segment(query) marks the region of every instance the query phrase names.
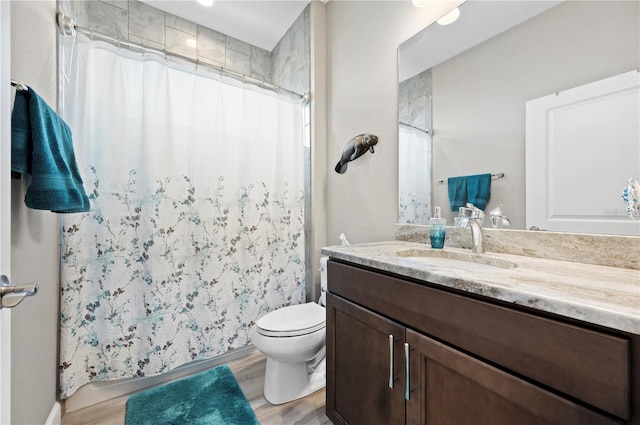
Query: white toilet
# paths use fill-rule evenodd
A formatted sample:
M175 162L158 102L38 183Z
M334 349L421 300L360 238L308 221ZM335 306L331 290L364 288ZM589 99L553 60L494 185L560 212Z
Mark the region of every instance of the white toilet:
M253 333L253 345L267 357L264 391L265 399L273 404L282 404L308 395L326 386L326 308L310 301L309 303L284 307L271 312L259 319ZM322 292L326 291L326 259L322 258L321 276ZM324 296L319 302L324 303Z

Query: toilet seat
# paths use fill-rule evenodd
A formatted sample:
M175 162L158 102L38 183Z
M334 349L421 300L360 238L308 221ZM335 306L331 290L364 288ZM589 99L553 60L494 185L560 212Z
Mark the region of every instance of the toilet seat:
M288 337L299 336L315 332L326 327L326 312L325 308L313 302L309 303L289 306L278 309L269 313L261 318L257 322L257 332L264 336L277 337Z

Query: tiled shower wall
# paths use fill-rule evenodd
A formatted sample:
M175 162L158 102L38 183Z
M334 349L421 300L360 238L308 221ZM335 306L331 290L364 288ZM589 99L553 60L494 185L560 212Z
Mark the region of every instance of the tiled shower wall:
M431 99L432 95L431 80L431 70L427 70L400 83L399 88L399 119L400 123L404 123L423 130L429 130L431 127Z
M279 86L299 93L303 93L310 90L310 8L308 5L272 51L272 83Z
M309 90L309 6L304 11L271 52L160 10L140 1L112 0L75 1L63 0L61 4L63 11L76 21L76 25L122 40L163 50L224 68L301 93ZM186 42L192 38L196 43L195 47L190 47Z

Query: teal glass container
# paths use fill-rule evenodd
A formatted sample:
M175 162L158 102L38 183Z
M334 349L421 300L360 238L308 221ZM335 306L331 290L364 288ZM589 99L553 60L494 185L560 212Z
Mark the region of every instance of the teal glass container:
M432 224L429 230L430 239L431 247L435 249L441 249L444 247L444 243L446 235L446 228L445 224L438 224L434 225ZM441 221L445 221L444 217Z
M441 217L440 211L440 207L434 207L434 216L429 219L429 224L430 226L429 231L431 247L434 249L443 249L446 235L446 218Z

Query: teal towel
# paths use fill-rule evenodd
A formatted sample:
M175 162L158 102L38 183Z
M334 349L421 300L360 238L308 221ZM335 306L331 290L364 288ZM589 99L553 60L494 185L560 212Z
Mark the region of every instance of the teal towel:
M487 173L487 174L474 175L466 177L467 181L467 187L468 201L480 209L484 211L490 198L491 180L491 174Z
M450 204L452 212L457 212L460 207L466 206L467 200L467 182L466 177L452 177L448 179L448 192Z
M26 173L31 174L32 153L31 142L31 133L28 108L28 97L26 91L17 91L14 103L14 107L12 115L11 130L11 168L12 172L21 173Z
M32 209L49 210L58 213L72 213L89 211L90 203L83 187L83 183L76 163L71 132L67 125L46 103L36 92L30 88L26 90L17 90L12 117L12 171L31 174L32 178L25 196L25 204Z

